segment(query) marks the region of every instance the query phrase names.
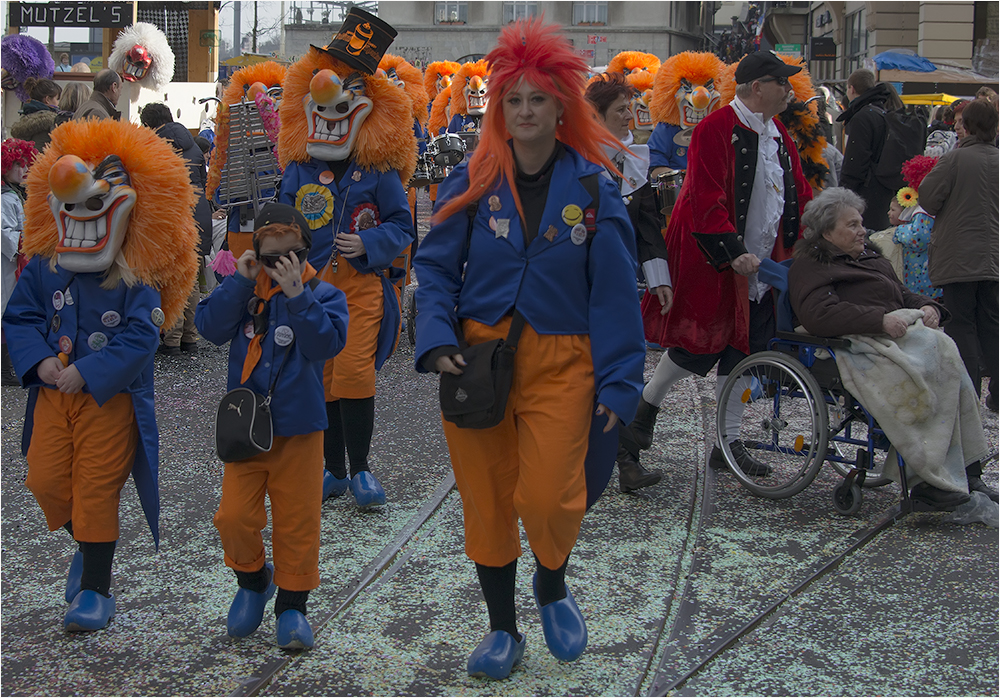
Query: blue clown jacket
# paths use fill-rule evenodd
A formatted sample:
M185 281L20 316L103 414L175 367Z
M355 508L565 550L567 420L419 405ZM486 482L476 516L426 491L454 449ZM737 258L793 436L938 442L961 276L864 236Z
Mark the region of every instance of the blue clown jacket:
M310 223L313 238L309 261L320 274L330 260L337 232L356 234L361 237L367 253L354 259L339 258L339 263L349 263L361 274L379 274L383 289L384 309L377 342L375 366L377 371L393 352L399 335L401 320L399 295L393 283L406 274L402 269L392 266L393 261L415 241L416 237L404 185L395 169L382 173L362 168L352 161L345 173L338 182L320 183L320 174L329 169L324 161L313 159L306 163L290 162L284 173L279 194L279 201L299 209Z
M158 435L154 409L153 360L158 345L162 315L159 291L141 284L129 287L122 283L112 290L102 289L103 273L74 273L57 266L55 272L50 271L47 260L36 255L23 270L3 317L3 327L14 369L29 394L22 439L22 452L26 455L32 436L34 408L39 389L55 389L38 379L37 366L45 358L57 356L60 351L60 339L64 337L73 345L67 356L86 382L82 392L90 394L100 406L119 393L131 394L139 437L139 443L131 471L145 516L156 546L159 542Z
M650 153L650 169L661 167L666 167L677 170L687 170L687 147L676 144L674 138L683 129L678 125L661 122L656 125L647 143Z

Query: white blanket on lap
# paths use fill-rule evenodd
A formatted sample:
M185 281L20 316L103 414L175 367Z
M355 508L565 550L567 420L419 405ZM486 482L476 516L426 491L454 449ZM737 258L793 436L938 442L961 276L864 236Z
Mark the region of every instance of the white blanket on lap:
M943 331L929 329L922 323L922 310L903 309L892 312L909 324L906 334L895 341L887 336L847 335L852 349L837 352L837 365L844 385L871 413L906 462L909 487L922 480L942 490L968 493L965 466L977 460L984 460L989 452L983 429L978 400L955 343ZM886 465L884 476L898 479L898 469Z

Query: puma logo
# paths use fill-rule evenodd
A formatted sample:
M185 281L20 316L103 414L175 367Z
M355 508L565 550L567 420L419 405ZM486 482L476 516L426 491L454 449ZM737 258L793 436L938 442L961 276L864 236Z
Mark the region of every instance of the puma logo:
M228 406L227 410L233 410L237 411L239 417L242 417L241 407L242 407L243 400L241 400L238 406L231 403Z

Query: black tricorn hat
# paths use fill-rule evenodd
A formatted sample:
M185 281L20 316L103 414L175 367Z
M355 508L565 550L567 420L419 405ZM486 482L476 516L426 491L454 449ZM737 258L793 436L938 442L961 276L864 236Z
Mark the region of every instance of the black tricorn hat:
M312 45L312 47L324 52L368 75L374 75L384 54L399 32L379 18L357 7L351 7L348 12L339 31L325 48Z

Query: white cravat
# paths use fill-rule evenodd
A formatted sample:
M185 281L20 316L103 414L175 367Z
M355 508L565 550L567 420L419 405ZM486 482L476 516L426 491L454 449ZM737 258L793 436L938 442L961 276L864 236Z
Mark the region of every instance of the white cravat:
M782 137L773 120L763 121L763 115L752 111L736 96L731 103L736 115L745 126L758 134L758 154L753 188L751 192L744 235L744 245L748 251L762 260L770 257L777 235L784 208L784 175L778 155L778 142L774 139ZM759 281L755 273L749 280L749 298L757 302L771 287Z

